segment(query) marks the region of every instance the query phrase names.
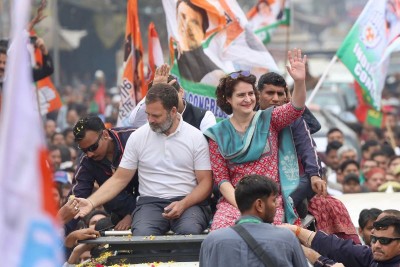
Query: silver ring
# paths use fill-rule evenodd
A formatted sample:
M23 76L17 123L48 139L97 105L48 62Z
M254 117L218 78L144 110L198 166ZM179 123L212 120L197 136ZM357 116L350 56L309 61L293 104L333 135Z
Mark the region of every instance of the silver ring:
M75 206L76 207L74 207L77 212L79 210L79 208Z

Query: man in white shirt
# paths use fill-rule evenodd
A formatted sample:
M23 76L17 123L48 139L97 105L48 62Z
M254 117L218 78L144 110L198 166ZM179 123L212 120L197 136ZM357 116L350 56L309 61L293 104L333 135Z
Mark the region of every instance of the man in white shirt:
M83 217L95 207L100 205L112 198L126 186L135 172L139 168L139 196L133 216L132 231L134 235L142 236L153 235L161 235L171 230L178 234L200 234L208 225L210 215L206 200L211 193L212 185L212 178L208 146L206 139L200 131L182 120L181 115L177 112L178 100L178 93L171 85L160 83L153 86L149 89L146 99L146 111L149 123L134 132L129 138L119 167L112 177L87 199L78 198L80 211L76 217Z

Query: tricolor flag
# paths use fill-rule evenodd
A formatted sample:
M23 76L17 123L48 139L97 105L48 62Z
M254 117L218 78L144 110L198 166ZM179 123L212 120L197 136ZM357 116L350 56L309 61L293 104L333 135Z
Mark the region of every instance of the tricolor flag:
M265 44L271 41L271 35L275 29L281 25L290 25L290 13L291 0L258 0L255 6L248 11L247 16L249 22L249 26L262 41Z
M147 86L145 80L143 64L143 51L137 6L137 0L128 0L127 5L126 31L125 34L124 69L122 83L119 87L120 91L121 100L119 109L119 113L117 125L122 126L129 117L130 113L136 105L147 93Z
M27 0L12 1L12 41L8 56L6 78L3 93L3 99L0 123L0 240L0 260L3 266L49 266L60 267L63 262L61 233L56 220L56 207L52 194L52 188L53 180L45 161L46 157L46 151L43 128L38 108L36 93L32 79L32 72L27 48L28 40L28 35L24 30L27 24L30 11L31 2Z
M158 35L155 26L153 22L152 21L149 25L148 30L148 60L149 68L147 80L149 82L153 80L155 73L156 68L164 64L164 58L162 49Z
M215 89L221 77L228 73L239 70L247 70L258 76L268 71L278 71L277 65L263 44L247 25L248 23L246 16L235 0L187 0L183 1L171 0L163 0L163 5L166 15L168 33L172 42L170 46L173 66L172 73L176 75L186 92L185 96L186 100L195 105L212 111L219 119L227 116L217 107L215 97Z
M360 85L365 95L364 100L377 111L380 111L382 92L389 62L389 57L390 53L400 48L400 5L398 1L394 0L379 0L381 1L370 0L366 5L364 9L337 52L338 57L350 71Z

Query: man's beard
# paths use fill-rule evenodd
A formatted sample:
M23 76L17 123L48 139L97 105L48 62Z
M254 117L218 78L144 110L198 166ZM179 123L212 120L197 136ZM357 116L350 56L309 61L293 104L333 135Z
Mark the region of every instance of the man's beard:
M151 130L157 133L164 133L164 134L169 130L170 130L173 124L173 120L171 115L169 114L168 114L165 122L164 122L160 124L155 124L149 123Z

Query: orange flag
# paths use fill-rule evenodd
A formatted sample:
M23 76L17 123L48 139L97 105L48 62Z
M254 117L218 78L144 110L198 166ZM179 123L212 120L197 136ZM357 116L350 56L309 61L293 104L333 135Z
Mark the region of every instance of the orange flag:
M36 86L38 91L40 104L40 111L42 115L46 114L53 111L60 109L62 106L62 102L61 98L50 77L50 75L36 82ZM35 59L37 64L41 66L43 64L42 59L42 54L39 48L35 48Z
M130 113L136 105L147 92L147 86L145 82L143 63L143 51L137 6L137 0L128 0L127 7L126 29L125 36L124 69L122 83L120 86L120 92L121 100L119 110L119 115L117 125L119 126L123 126L126 119L128 119Z

